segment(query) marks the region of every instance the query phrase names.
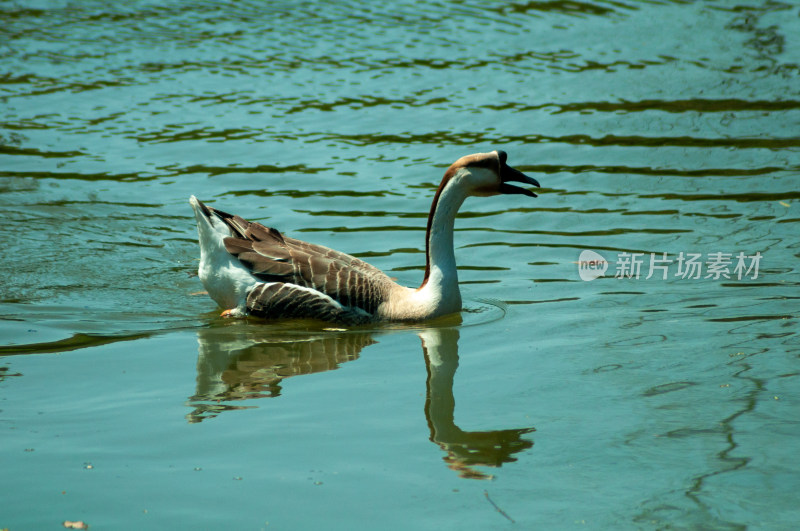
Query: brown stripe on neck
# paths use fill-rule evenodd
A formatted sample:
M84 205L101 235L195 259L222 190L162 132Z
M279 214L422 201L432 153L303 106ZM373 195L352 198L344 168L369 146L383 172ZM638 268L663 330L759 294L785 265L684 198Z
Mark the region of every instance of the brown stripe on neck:
M445 173L432 201L426 227L426 266L423 281L418 289L422 289L429 280L430 272L430 237L433 220L440 198L442 191L459 169L467 167L480 167L492 169L499 172L499 162L495 152L474 154L462 157L450 166Z
M453 163L445 173L432 201L427 222L425 241L426 245L426 264L424 276L422 283L418 289L422 289L428 282L430 274L430 238L433 220L439 201L442 192L447 183L451 180L460 167Z

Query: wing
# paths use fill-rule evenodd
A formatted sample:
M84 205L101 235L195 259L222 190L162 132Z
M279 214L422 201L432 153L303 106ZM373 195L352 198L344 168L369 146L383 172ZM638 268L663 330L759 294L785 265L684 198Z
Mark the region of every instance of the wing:
M274 318L310 318L350 324L361 324L371 321L371 315L358 309L352 308L345 308L328 296L317 291L292 284L277 282L259 284L248 293L247 300L247 309L249 314L257 317Z
M258 278L268 283L273 282L292 284L318 291L345 307L359 308L370 314L374 314L380 304L384 301L393 282L390 278L378 269L357 258L326 247L283 236L280 232L272 228L215 210L231 229L234 235L224 240L226 250L236 257Z

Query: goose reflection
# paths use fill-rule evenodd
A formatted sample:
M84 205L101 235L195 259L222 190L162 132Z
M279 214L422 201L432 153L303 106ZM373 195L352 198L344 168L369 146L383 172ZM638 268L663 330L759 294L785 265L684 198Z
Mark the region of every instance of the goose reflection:
M279 396L282 390L281 383L283 379L298 375L317 373L335 369L341 364L358 358L361 350L368 345L375 343L370 334L347 331L320 330L316 332L303 332L302 336L281 333L271 327L246 323L231 323L231 325L198 330L198 353L196 393L189 398L189 404L195 408L186 418L193 423L216 416L226 410L244 409L252 406L236 405L247 399Z
M377 342L372 337L378 332L353 330L305 332L301 335L289 335L274 328L234 322L227 326L198 329L197 392L188 399L194 410L186 416L189 422L199 422L218 415L224 411L251 407L242 404L247 399L280 396L284 378L336 369L340 364L357 359L362 349ZM516 460L514 454L533 447L533 441L523 436L536 430L532 427L483 431L465 431L455 424L455 402L453 384L459 360L458 351L459 332L457 328L426 328L417 332L422 341L422 348L427 369L425 415L430 432L430 440L446 452L442 460L462 477L484 479L490 476L474 468L478 466L498 467Z
M430 431L430 440L440 446L446 453L444 460L450 468L458 472L461 477L485 479L489 476L473 468L475 465L499 467L504 463L516 461L514 454L533 446L533 441L523 437L524 434L536 431L534 427L485 431L464 431L456 425L454 420L455 400L453 393L454 378L459 360L457 342L460 334L457 329L432 328L421 331L420 335L428 373L425 413Z

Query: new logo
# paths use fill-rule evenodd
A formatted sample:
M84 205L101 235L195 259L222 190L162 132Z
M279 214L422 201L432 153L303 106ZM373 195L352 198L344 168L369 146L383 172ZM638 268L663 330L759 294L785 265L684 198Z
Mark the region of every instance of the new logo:
M591 281L604 275L608 268L608 263L603 256L596 252L591 250L583 250L580 254L578 263L579 275L582 280L587 281Z

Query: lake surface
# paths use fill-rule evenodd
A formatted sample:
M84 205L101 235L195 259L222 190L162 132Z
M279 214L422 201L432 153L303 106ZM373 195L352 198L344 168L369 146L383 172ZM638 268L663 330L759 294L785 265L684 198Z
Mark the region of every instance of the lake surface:
M354 529L793 529L800 517L800 336L798 332L800 233L800 2L642 1L187 2L0 1L0 372L0 529L45 529L80 520L97 529ZM435 188L448 165L465 154L507 150L510 164L541 181L540 197L507 196L468 199L456 223L455 244L465 310L460 315L421 325L341 329L318 323L223 320L195 275L199 254L189 195L303 239L355 254L412 286L423 278L425 220Z

